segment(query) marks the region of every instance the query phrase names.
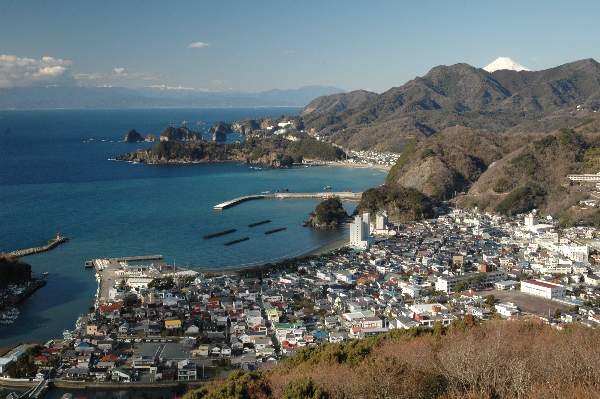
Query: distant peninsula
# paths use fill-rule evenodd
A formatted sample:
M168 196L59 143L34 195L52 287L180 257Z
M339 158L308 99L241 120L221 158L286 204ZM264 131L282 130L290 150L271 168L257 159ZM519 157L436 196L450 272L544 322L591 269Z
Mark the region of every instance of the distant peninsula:
M203 140L196 140L184 142L173 140L164 140L161 135L161 141L153 147L118 156L115 160L154 164L202 163L223 162L235 162L277 168L289 167L301 163L305 160L328 161L336 161L343 158L344 152L333 145L308 138L292 140L276 136L265 138L248 138L247 140L235 143L219 143Z

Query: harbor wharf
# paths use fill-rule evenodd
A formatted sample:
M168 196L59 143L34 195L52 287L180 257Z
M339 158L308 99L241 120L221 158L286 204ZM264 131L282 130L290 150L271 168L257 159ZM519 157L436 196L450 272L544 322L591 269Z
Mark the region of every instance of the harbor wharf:
M301 193L282 192L280 193L255 195L239 197L213 206L215 210L223 210L234 206L246 201L267 198L319 198L338 197L342 200L351 201L359 201L362 195L362 192L353 192L346 191L342 192L323 192Z
M123 261L127 262L142 261L157 260L161 260L163 259L163 255L140 255L142 256L122 257L114 258L115 261L119 262ZM92 268L96 265L94 265L94 260L90 260L85 262L85 268Z
M143 256L122 257L113 258L118 262L123 261L129 262L136 261L161 260L163 259L163 255L141 255Z
M47 251L52 249L56 247L62 243L70 241L68 240L70 239L63 237L58 236L50 240L45 244L41 246L18 250L6 254L10 257L14 258L18 258Z

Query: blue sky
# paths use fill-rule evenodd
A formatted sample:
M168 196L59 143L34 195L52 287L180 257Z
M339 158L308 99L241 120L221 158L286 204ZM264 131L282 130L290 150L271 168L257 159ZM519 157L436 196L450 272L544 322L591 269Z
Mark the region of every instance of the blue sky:
M311 85L335 86L349 91L359 89L382 92L425 74L433 67L463 62L481 68L500 56L509 57L533 70L541 70L586 58L600 59L600 1L567 2L549 1L426 1L266 1L128 1L0 1L0 88L54 84L109 85L133 88L161 85L211 91L236 90L251 92L273 89L294 89Z

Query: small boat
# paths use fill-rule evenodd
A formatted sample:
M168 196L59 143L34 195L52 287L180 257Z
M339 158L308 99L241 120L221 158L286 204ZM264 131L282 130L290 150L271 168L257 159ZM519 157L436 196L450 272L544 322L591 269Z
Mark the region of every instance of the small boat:
M47 277L49 273L50 272L44 272L43 275L43 277Z
M327 186L323 189L327 190L331 190L331 186Z
M188 123L187 119L186 121L185 119L182 123L182 125L187 125Z

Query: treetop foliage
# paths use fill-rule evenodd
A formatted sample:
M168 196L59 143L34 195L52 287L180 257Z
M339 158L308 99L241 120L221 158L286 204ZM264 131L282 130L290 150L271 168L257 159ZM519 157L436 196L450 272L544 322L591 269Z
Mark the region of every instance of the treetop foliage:
M32 272L30 264L6 257L0 257L0 289L3 289L12 284L21 284L30 280Z

